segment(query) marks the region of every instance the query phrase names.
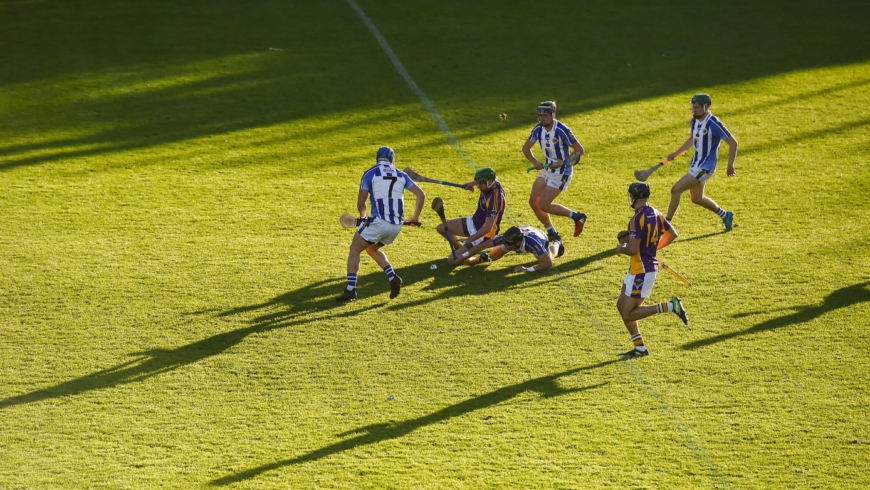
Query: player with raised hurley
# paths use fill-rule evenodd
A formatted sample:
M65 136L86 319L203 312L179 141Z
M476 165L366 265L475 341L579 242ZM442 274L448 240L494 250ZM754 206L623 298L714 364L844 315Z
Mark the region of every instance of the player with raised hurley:
M615 252L630 256L630 268L625 278L616 306L635 347L631 350L620 355L625 358L641 357L649 355L649 351L646 347L639 329L638 321L659 313L674 312L687 325L688 316L679 297L675 297L670 301L655 305L643 306L645 299L649 297L656 279L659 264L656 258L657 250L664 248L677 238L676 230L664 218L659 211L648 204L650 193L650 185L640 182L634 182L628 188L629 202L635 213L628 225L628 241L617 246Z
M472 190L476 187L480 192L477 208L472 216L452 219L438 225L437 230L443 237L451 236L453 248L459 248L463 245L456 237L468 237L463 241L470 246L474 246L494 237L500 230L500 226L506 207L506 196L505 191L492 168L487 167L475 171L474 180L463 185L467 189Z
M572 163L576 163L585 151L570 129L563 123L556 120L556 104L553 100L540 103L537 109L538 124L533 129L521 151L533 166L539 172L532 187L529 203L534 213L545 227L550 240L561 239L551 220L550 214L567 217L575 221L574 236L578 236L582 231L587 219L587 214L574 211L553 201L566 189L572 180L574 168ZM546 162L541 162L533 155L531 148L538 142Z
M364 249L384 271L389 279L391 288L390 299L397 297L401 291L402 280L393 270L390 263L381 248L394 242L401 231L404 221L404 190L407 189L416 196L415 210L409 222L418 222L425 200L425 192L406 175L395 167L395 153L390 147L382 147L377 150L376 164L363 174L359 191L357 206L362 222L354 236L350 248L347 265L347 289L335 299L340 302L352 301L357 298L356 286L360 267L360 254ZM371 217L367 217L367 198L372 203Z
M715 213L722 219L726 233L733 228L734 213L721 208L711 199L705 195L706 182L711 178L716 169L720 142L724 141L729 147L727 170L727 177L733 177L736 172L734 166L738 149L738 142L719 119L709 111L712 101L708 94L701 93L693 96L691 100L693 117L689 137L679 149L668 155L667 160L672 160L682 152L694 147L694 154L690 164L689 172L677 181L671 189L671 197L666 218L669 222L674 218L680 203L681 193L690 190L692 202Z
M552 267L554 259L564 254L564 245L558 240L550 242L546 234L542 231L527 225L510 227L504 234L496 236L486 242L474 246L469 249L461 247L456 252L461 258L455 262L452 257L447 260L451 265L473 265L483 262L497 261L511 251L520 254L531 253L538 259L538 263L531 267L518 266L514 268L514 272L539 272ZM494 248L491 252L475 256L475 254L485 248Z

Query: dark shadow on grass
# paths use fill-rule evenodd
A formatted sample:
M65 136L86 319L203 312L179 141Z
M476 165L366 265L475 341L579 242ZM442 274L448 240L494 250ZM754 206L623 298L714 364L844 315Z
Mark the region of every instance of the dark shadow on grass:
M684 239L682 238L678 239L675 243L684 243L697 240L700 240L727 233L729 233L724 230L720 231L707 234Z
M828 295L819 306L811 306L797 307L797 312L760 323L750 328L695 341L682 345L681 350L692 350L735 338L808 322L824 314L837 309L849 307L856 304L870 301L870 281L838 289Z
M267 0L249 5L225 0L174 2L167 0L144 2L94 0L87 9L62 0L0 3L0 44L17 47L0 52L0 89L11 91L4 118L16 134L0 143L1 169L149 148L311 118L313 135L322 130L315 121L337 114L353 114L329 131L341 132L376 122L348 119L386 108L414 108L403 118L420 116L419 102L358 16L344 1L290 3ZM459 139L467 140L498 132L532 128L536 121L530 109L542 98L558 98L561 115L571 116L622 104L812 68L866 62L870 57L870 35L864 25L870 16L868 2L797 0L784 9L772 2L710 5L704 34L726 48L716 56L698 57L694 44L660 33L660 27L695 7L690 1L654 3L631 0L616 7L608 3L567 2L558 7L563 18L584 18L584 31L558 30L548 38L548 58L562 60L560 75L542 85L534 67L539 66L538 27L527 22L527 6L519 1L471 3L451 0L441 2L362 5ZM739 109L753 112L804 98L832 96L836 91L861 89L868 80L851 80ZM690 119L688 113L666 117L655 129L639 128L629 137L606 142L598 149L653 140L662 128L673 128ZM769 143L777 145L866 127L865 120ZM282 134L268 142L253 142L252 147L274 146L306 136ZM511 114L506 121L480 116L482 107ZM202 165L247 165L248 159L227 157L228 163L206 162ZM741 154L766 148L748 142ZM40 134L65 135L46 142ZM724 115L736 113L723 104Z
M561 273L565 273L570 272L589 265L595 262L609 258L617 255L615 248L604 250L584 258L579 258L563 263L559 263L558 258L555 265Z
M556 380L581 372L600 368L620 361L611 360L529 380L521 383L504 387L417 418L394 424L384 423L365 426L338 434L339 437L360 434L355 437L326 446L296 457L264 465L232 475L211 481L211 486L220 486L251 479L265 472L288 466L319 460L335 454L384 441L402 437L422 427L438 423L507 401L525 392L537 392L544 398L549 398L598 388L608 383L601 383L580 388L564 389Z
M360 276L357 287L360 297L354 303L339 303L334 299L346 285L343 278L322 280L282 294L264 302L229 309L215 314L219 318L254 312L259 314L250 320L251 326L222 333L173 349L155 348L129 354L132 359L106 369L47 388L0 400L0 409L12 406L79 394L143 380L222 353L244 341L248 336L290 327L303 327L310 323L330 319L352 317L364 311L389 305L393 308L406 308L453 296L492 292L533 279L527 275L517 274L512 277L505 277L509 271L494 271L495 280L485 280L473 271L456 274L441 273L436 279L439 294L421 300L403 301L408 297L406 293L391 301L385 301L385 295L390 289L387 277L381 270ZM430 262L395 269L404 279L406 284L431 277ZM194 314L213 314L212 310Z

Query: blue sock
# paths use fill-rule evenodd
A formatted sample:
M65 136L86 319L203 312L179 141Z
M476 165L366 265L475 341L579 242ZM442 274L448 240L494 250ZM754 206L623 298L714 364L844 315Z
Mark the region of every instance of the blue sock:
M570 218L575 221L577 220L581 217L581 213L575 211L571 211Z
M348 273L347 276L347 280L348 284L347 286L347 290L352 290L356 288L358 274L354 273Z
M546 230L551 235L558 235L558 233L554 227L555 226L549 225Z
M723 220L728 212L720 207L716 212Z
M389 280L392 280L395 276L395 274L391 266L392 265L388 265L385 269L384 267L384 271L387 275Z

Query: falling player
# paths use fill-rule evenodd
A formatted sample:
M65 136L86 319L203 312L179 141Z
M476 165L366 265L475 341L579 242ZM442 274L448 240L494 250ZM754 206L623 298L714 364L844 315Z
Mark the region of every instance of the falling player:
M352 301L357 298L356 286L360 264L360 254L364 249L385 272L390 282L391 291L390 299L399 296L403 280L395 273L381 248L392 243L401 231L404 220L404 190L408 189L416 196L415 211L409 222L418 222L425 200L425 192L406 175L395 167L395 153L391 148L381 147L377 153L377 163L363 174L359 191L357 207L363 221L355 234L350 247L347 265L347 289L335 299L340 302ZM367 218L367 197L371 200L372 216Z
M638 321L658 313L674 312L687 325L688 316L679 297L675 297L671 301L643 307L644 300L650 296L658 270L657 250L665 247L678 237L676 231L663 217L660 212L648 204L650 193L650 185L640 182L635 182L628 187L629 200L635 213L628 226L629 234L629 242L616 246L616 252L630 256L630 269L625 278L616 306L629 333L634 345L633 350L621 354L624 358L641 357L649 355L639 330Z
M468 249L464 246L456 250L456 255L462 258L457 261L453 260L452 256L447 259L450 264L474 265L483 262L496 261L512 251L519 254L532 253L538 260L538 264L531 267L517 266L513 272L539 272L552 267L554 258L564 255L564 245L559 241L549 242L547 235L543 232L530 226L523 225L509 228L504 234L496 236L486 242L482 242ZM478 252L487 248L494 248L490 253L483 252L480 256L473 256Z

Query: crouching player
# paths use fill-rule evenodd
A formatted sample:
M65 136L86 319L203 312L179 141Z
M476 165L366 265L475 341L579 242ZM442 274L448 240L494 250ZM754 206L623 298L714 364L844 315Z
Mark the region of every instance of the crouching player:
M409 189L416 197L415 213L407 222L412 223L419 223L419 217L425 201L425 192L406 175L395 167L395 152L386 146L377 151L377 163L363 174L358 195L358 208L362 221L351 243L347 266L347 289L335 299L340 302L352 301L357 298L356 286L360 264L360 254L364 249L385 272L390 282L391 291L390 298L398 297L403 281L393 270L385 254L379 249L392 243L401 231L404 221L404 190ZM366 200L370 196L373 215L368 219Z
M642 357L650 354L639 331L638 321L658 313L674 312L687 325L688 317L679 297L675 297L671 301L643 307L644 300L650 296L658 272L657 250L665 247L678 237L676 231L664 218L660 212L648 204L650 193L650 185L640 182L635 182L629 186L628 192L631 205L635 213L629 224L629 242L617 246L616 252L631 256L630 269L627 274L616 306L630 335L634 345L634 349L620 355L625 358Z
M454 248L459 248L462 244L456 237L467 237L464 241L470 247L490 240L500 231L500 224L506 208L505 192L493 169L487 167L477 170L474 175L474 180L465 184L466 189L473 190L475 186L480 190L480 195L477 208L472 216L448 220L446 224L454 243ZM446 238L445 223L437 225L437 231Z
M537 264L531 267L517 266L513 272L538 272L552 267L554 258L562 256L564 252L564 245L558 240L550 243L546 234L540 230L532 227L523 225L509 228L504 234L496 236L466 250L465 245L456 250L458 261L454 261L452 256L447 259L450 264L459 264L472 265L483 262L497 261L509 252L513 251L520 254L529 253L534 254L538 260ZM472 256L479 251L490 247L494 249L488 253L484 252L479 256Z

